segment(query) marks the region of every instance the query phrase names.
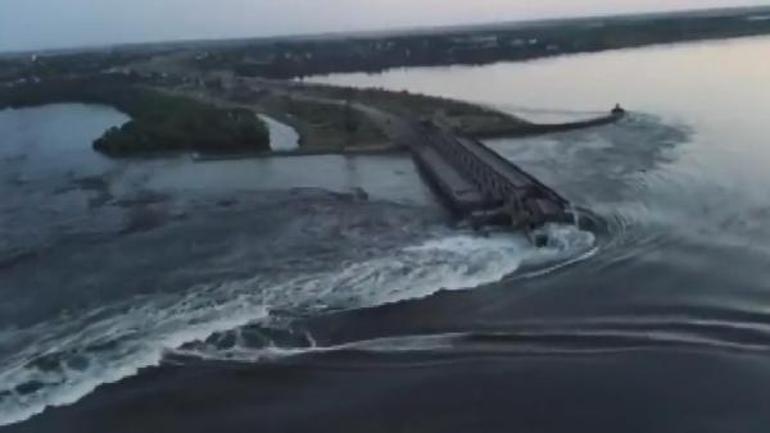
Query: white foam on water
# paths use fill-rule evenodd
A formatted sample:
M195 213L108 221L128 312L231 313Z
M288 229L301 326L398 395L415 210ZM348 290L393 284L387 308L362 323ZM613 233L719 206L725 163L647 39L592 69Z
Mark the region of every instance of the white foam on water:
M596 252L594 235L568 225L550 225L542 229L548 234L549 242L545 248L534 248L523 234L502 232L486 237L468 234L462 234L436 239L401 249L398 253L382 258L349 265L337 274L331 274L306 282L305 293L316 293L333 303L335 293L343 298L353 293L361 296L347 308L359 308L430 296L440 290L461 290L499 281L515 272L525 263L536 269L524 275L529 278L549 273L590 257ZM210 360L256 362L306 354L354 349L376 352L448 350L457 334L437 335L388 337L333 346L318 347L308 335L309 347L290 348L276 347L251 347L247 344L239 344L225 349L212 345L202 345L191 349L177 350L176 354Z
M186 343L205 340L215 334L257 323L267 323L271 309L304 314L311 314L368 307L430 296L440 290L463 290L498 281L515 272L524 262L574 259L584 253L585 243L594 240L575 229L553 227L548 229L552 240L547 248L537 249L521 234L501 233L485 237L472 234L456 234L384 252L380 257L356 262L343 263L325 272L302 275L279 281L270 281L266 275L215 285L202 285L191 288L186 295L161 295L141 298L125 308L104 308L81 317L64 318L29 329L14 331L29 343L12 358L0 360L0 426L23 421L49 407L73 404L102 384L111 383L135 374L142 368L158 365L166 352L178 349ZM326 348L262 348L257 352L240 347L198 354L202 357L252 360L288 356ZM388 345L388 339L374 342L369 346L382 348L403 346L401 339ZM423 338L415 341L412 349L441 342Z
M270 145L272 150L277 151L281 151L294 150L298 148L300 139L299 135L295 129L268 116L261 114L257 116L264 121L268 128L270 133Z
M511 324L512 332L454 332L446 333L402 335L355 341L323 347L291 348L268 347L262 348L240 346L224 350L178 350L178 354L206 360L243 362L251 363L303 355L349 351L371 353L399 354L410 353L450 354L454 356L463 356L468 354L519 355L577 355L624 352L642 350L654 347L701 348L744 352L767 351L770 343L770 327L765 324L752 322L738 323L724 320L696 319L680 316L658 316L646 318L610 317L582 319L527 321ZM748 332L742 336L735 333Z
M166 349L177 347L186 342L206 338L213 333L245 325L257 319L267 317L267 311L264 307L239 297L224 303L204 299L198 294L186 297L174 304L150 303L130 309L122 314L109 317L95 323L85 324L76 319L71 319L71 323L54 322L29 330L27 338L33 340L23 351L0 364L0 392L9 392L8 396L0 394L0 426L25 420L47 408L71 404L79 400L102 384L114 382L137 373L139 369L159 364ZM17 387L33 384L38 390L22 392Z
M595 235L588 231L583 231L572 225L550 224L539 230L549 239L546 246L535 251L528 257L526 264L531 266L534 270L527 272L525 276L530 278L545 275L586 260L597 254L598 248Z
M178 349L171 352L178 355L194 357L198 359L214 361L233 361L250 363L273 360L294 356L352 350L368 352L397 353L451 350L455 345L455 341L466 335L461 333L446 333L448 334L413 335L379 338L323 347L315 346L300 348L287 348L271 346L258 348L239 346L223 350L207 348L185 349Z

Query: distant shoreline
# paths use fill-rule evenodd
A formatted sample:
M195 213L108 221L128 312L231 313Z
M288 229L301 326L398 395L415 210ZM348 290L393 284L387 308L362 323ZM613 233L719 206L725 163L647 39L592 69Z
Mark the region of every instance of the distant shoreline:
M422 27L406 26L397 26L372 30L367 29L347 31L322 31L311 33L278 34L259 36L221 37L202 39L191 37L182 37L166 40L132 41L117 42L106 44L90 44L54 47L50 48L32 48L0 50L0 59L10 59L34 55L49 56L67 55L113 51L134 51L138 50L161 51L172 49L217 49L249 44L265 44L306 40L329 40L353 38L371 38L394 37L442 33L446 34L519 28L546 25L556 25L567 22L622 19L632 18L637 19L694 16L704 17L729 14L770 14L770 6L756 6L714 7L692 9L678 9L656 12L641 11L637 12L538 18L495 22L483 22L467 24L453 24Z
M177 88L157 84L146 88L159 102L174 101L171 117L175 111L204 108L207 113L250 113L251 117L268 116L294 129L298 136L297 149L275 150L266 145L261 148L246 146L228 146L229 140L224 138L222 147L206 146L164 146L164 137L134 144L127 136L124 148L119 152L104 152L99 145L113 134L129 127L112 128L93 144L95 149L114 157L154 158L169 155L189 154L197 161L231 160L257 158L330 155L371 155L395 153L405 149L398 136L399 124L419 122L431 123L459 135L482 139L517 137L565 131L609 124L623 117L614 112L586 120L548 124L533 123L504 112L467 102L408 93L371 89L359 89L313 84L298 84L273 80L245 81L237 79L218 81L213 85L188 85ZM37 106L60 102L99 103L116 107L104 89L112 89L120 94L140 84L107 79L109 86L85 91L81 89L83 83L100 82L104 77L79 77L71 83L67 80L52 80L13 88L5 95L0 92L0 106L16 107ZM132 102L134 110L121 110L133 117L148 110ZM150 131L156 126L149 124Z
M284 79L354 72L374 73L396 68L460 65L482 65L506 61L522 61L570 54L587 53L664 44L770 35L770 20L755 18L770 15L770 7L756 7L648 14L535 21L510 24L474 25L398 33L341 34L325 38L302 37L194 45L186 47L194 53L189 60L201 71L234 70L238 75Z

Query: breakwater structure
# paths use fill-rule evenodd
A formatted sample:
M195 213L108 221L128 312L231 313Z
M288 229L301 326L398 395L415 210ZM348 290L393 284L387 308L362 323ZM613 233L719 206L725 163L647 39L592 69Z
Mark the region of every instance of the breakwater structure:
M578 221L577 210L568 200L507 159L476 139L457 135L428 121L422 122L410 122L405 129L404 145L409 148L418 167L445 204L457 215L468 220L476 227L491 225L503 225L523 230L536 245L546 243L548 238L536 233L538 229L549 223L573 223ZM527 129L528 134L562 131L601 125L617 121L625 115L625 111L617 106L609 115L593 120L577 122L571 124L537 125Z
M493 128L486 128L482 131L471 131L470 135L478 139L490 139L503 137L508 138L524 137L549 133L563 132L611 124L616 122L625 116L626 111L617 104L610 112L605 115L589 119L569 122L541 124L537 123L526 123L509 127Z

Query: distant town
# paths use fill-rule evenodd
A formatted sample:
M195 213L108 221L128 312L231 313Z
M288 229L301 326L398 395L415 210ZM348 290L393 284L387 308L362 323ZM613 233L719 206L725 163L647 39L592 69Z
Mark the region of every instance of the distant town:
M724 9L702 12L587 18L555 21L543 21L390 33L343 35L222 41L211 41L123 46L106 49L58 52L28 53L0 57L0 86L6 87L56 77L101 73L129 72L132 65L162 56L173 59L175 65L189 72L231 71L240 76L286 79L323 74L358 71L373 72L400 67L463 64L484 64L501 61L515 61L568 54L696 40L751 36L770 34L770 7L756 8ZM164 72L170 76L176 71L173 67Z

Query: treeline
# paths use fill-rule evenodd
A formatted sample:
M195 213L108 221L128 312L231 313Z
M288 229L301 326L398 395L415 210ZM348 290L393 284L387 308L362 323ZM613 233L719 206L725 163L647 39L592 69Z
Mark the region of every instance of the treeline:
M20 79L24 78L29 79L37 78L44 79L71 76L93 75L112 68L117 68L148 59L152 54L148 52L141 52L98 51L94 52L82 52L20 56L16 56L6 62L13 68L15 78ZM0 68L2 68L2 60L0 60Z
M696 40L770 34L770 20L753 18L756 13L728 11L721 15L686 15L615 18L595 18L514 27L415 35L288 41L251 46L211 53L196 61L201 69L216 69L229 68L244 76L262 76L272 78L291 78L341 72L373 72L400 67L464 64L486 64L501 61L516 61L563 54L587 52Z
M163 151L193 150L207 152L226 152L269 149L269 131L265 123L248 109L223 109L188 98L170 95L141 86L129 79L103 76L96 76L87 78L47 80L34 84L18 86L0 91L0 107L23 107L65 102L77 102L110 105L130 116L131 120L122 126L109 129L105 134L94 142L95 149L113 156L123 156Z

